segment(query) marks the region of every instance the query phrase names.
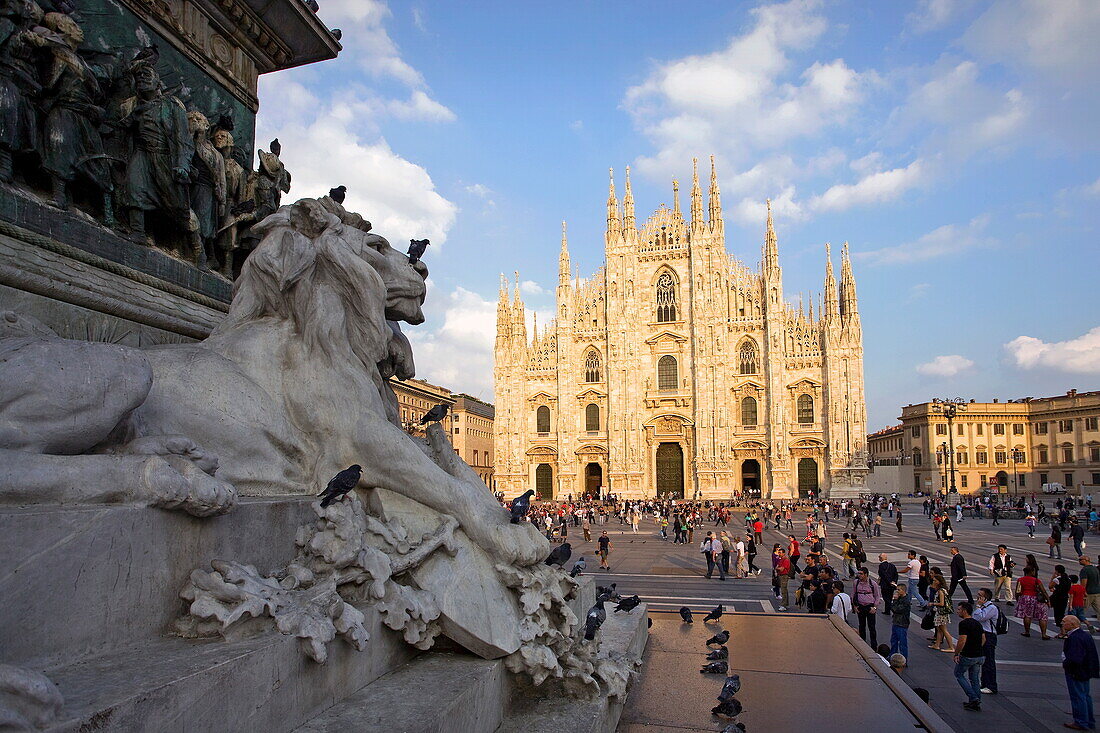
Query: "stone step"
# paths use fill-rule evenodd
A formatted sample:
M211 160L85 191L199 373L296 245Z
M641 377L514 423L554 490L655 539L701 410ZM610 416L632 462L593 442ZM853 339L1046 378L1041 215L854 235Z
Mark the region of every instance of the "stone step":
M235 641L158 638L141 645L122 649L71 664L42 670L56 683L64 699L64 708L51 732L96 730L194 733L205 731L290 731L378 678L408 662L418 652L404 643L399 635L381 626L377 614L367 613L367 627L371 634L368 651L358 652L340 640L329 645L329 659L323 666L306 657L297 638L270 630L250 638Z
M559 696L542 696L531 698L517 696L512 699L509 710L495 733L559 733L566 730L572 733L610 733L616 729L626 698L597 697L591 700L580 700ZM631 659L641 660L648 640L647 605L643 603L630 613L614 613L609 605L607 618L599 631L602 636L599 657L607 657L613 654L627 654Z
M495 730L501 722L506 697L507 673L501 660L484 660L467 654L427 653L365 687L299 728L296 733L334 733L348 731L385 731L389 733L473 733Z

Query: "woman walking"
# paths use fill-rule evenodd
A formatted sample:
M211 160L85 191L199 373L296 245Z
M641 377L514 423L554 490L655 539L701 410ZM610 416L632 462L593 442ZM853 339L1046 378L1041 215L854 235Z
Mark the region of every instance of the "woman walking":
M948 626L951 619L951 602L946 590L946 584L942 576L933 574L932 581L934 625L935 633L928 648L953 653L957 641L951 636Z
M1039 626L1042 640L1047 640L1051 638L1047 633L1047 622L1050 599L1046 589L1038 578L1034 567L1026 567L1023 576L1018 579L1016 584L1017 602L1015 615L1023 621L1024 629L1021 635L1027 637L1031 637L1030 628L1033 621L1037 622Z
M1049 585L1051 606L1054 614L1055 625L1061 628L1061 622L1066 613L1069 598L1069 594L1072 583L1064 566L1059 564L1055 566L1055 570ZM1065 633L1061 632L1054 638L1065 638Z

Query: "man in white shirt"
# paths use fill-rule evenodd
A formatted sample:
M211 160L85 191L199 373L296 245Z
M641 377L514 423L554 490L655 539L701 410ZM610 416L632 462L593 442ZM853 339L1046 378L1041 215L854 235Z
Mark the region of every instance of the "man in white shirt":
M738 538L734 545L733 549L735 558L734 565L734 577L737 578L745 577L748 571L747 564L746 546L743 540Z
M922 611L928 603L925 600L918 592L918 585L920 577L921 564L914 550L909 550L907 554L908 557L906 575L907 587L907 594L910 596L911 602L916 603Z
M844 584L839 581L833 582L834 596L829 612L838 615L847 623L847 619L852 610L852 602L850 596L844 592Z
M984 660L981 673L981 694L997 694L997 684L995 656L997 645L997 635L994 625L1000 612L992 599L992 593L990 589L984 588L979 590L977 596L978 604L973 613L972 617L980 623L985 635L985 640L983 650Z

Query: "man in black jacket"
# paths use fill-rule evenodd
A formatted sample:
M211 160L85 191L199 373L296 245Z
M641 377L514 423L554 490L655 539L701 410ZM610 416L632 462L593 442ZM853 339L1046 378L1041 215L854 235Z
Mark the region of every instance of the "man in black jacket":
M1083 555L1082 543L1085 535L1084 528L1076 519L1071 519L1071 527L1069 531L1069 535L1072 540L1076 556Z
M888 561L886 553L880 553L879 557L880 561L878 568L878 581L884 606L884 615L891 615L892 611L892 603L894 592L899 575L896 566Z
M952 546L950 549L951 554L950 569L950 584L947 597L951 598L956 588L961 586L965 593L968 602L973 606L973 597L968 585L965 565L965 561L957 546Z
M1089 633L1080 628L1080 619L1068 613L1063 619L1061 626L1066 636L1063 649L1063 666L1073 714L1073 723L1065 723L1064 727L1075 730L1090 730L1095 728L1095 719L1090 691L1090 679L1100 677L1100 664L1095 643Z

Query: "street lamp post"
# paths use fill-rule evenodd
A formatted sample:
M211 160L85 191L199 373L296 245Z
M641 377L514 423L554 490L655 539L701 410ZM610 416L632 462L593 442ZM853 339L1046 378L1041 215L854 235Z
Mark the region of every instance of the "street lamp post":
M948 487L948 446L946 442L942 442L940 448L937 449L937 454L939 458L939 462L943 467L943 477L942 485L946 495ZM946 497L949 498L949 493Z
M950 398L948 399L935 399L932 403L940 405L940 410L947 422L948 426L949 453L947 457L950 465L949 472L950 479L949 480L950 485L949 490L951 494L957 493L955 482L954 453L953 439L954 435L953 421L959 411L966 411L966 402L961 398Z

